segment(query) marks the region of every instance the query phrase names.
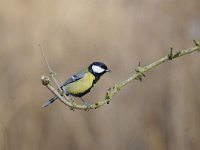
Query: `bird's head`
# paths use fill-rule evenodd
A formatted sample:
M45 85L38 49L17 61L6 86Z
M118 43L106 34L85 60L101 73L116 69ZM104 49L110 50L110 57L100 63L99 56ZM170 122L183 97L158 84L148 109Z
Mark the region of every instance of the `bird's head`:
M92 62L94 63L90 64L88 68L91 73L96 76L100 76L99 77L103 75L103 74L107 72L111 72L110 68L109 70L108 68L104 63L100 62Z

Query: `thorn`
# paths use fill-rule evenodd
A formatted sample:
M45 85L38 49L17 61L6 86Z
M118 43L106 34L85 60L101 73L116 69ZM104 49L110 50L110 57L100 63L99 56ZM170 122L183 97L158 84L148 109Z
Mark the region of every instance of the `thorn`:
M193 40L193 41L195 45L196 46L200 46L200 42L195 40Z
M173 59L173 48L171 46L170 51L170 53L168 55L168 59L171 60Z
M139 60L138 66L140 67L141 64Z
M141 66L141 62L139 60L138 66L139 67L135 69L135 72L139 74L137 78L135 79L138 80L141 82L142 81L142 77L146 77L145 74L140 70L143 69L139 66Z

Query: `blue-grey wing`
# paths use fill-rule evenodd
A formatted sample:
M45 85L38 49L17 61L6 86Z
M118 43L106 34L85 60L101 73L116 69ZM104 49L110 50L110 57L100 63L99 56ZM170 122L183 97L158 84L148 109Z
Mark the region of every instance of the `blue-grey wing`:
M78 73L72 76L67 80L65 81L61 87L62 87L70 83L74 82L83 78L85 74L85 72L78 72Z

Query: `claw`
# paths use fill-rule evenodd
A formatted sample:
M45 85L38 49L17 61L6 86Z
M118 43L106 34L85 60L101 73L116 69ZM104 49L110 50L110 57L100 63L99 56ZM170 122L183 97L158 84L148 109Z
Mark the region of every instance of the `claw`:
M93 108L91 106L88 102L87 104L84 104L88 107L84 110L87 111L88 111Z
M85 111L89 111L91 108L92 110L92 108L91 104L90 104L82 98L80 98L82 101L87 107L85 110Z

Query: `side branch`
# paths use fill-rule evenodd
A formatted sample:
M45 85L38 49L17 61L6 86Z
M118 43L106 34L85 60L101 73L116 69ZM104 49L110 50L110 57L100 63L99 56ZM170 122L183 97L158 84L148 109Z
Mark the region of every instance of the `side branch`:
M144 77L146 72L163 63L169 60L171 60L182 56L187 55L196 51L200 51L200 41L194 41L195 45L195 46L192 47L185 50L183 50L173 53L173 49L171 49L170 53L166 56L146 66L142 67L140 67L140 63L135 71L137 71L130 77L128 79L118 83L114 85L110 88L107 91L105 96L103 100L98 101L91 105L91 109L95 109L100 107L104 105L105 104L110 104L108 103L112 100L113 96L125 86L129 83L134 80L142 80L142 77ZM82 109L86 110L87 108L87 106L83 105L79 105L77 104L73 101L67 101L65 97L61 96L59 92L52 86L50 84L50 80L48 77L44 76L42 76L41 80L43 85L45 85L52 93L58 97L60 101L69 107L73 110L78 109Z

